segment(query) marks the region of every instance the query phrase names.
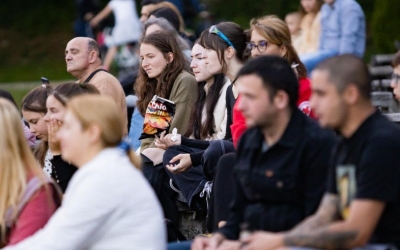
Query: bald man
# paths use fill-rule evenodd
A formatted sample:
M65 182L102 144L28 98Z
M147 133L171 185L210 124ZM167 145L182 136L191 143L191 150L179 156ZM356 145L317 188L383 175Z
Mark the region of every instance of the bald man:
M121 85L115 77L102 68L102 61L99 46L96 41L90 38L82 37L77 37L68 42L65 51L65 58L68 72L78 79L77 83L82 83L86 82L95 86L102 95L108 95L112 97L120 108L124 121L125 126L124 127L125 134L127 134L127 109L125 95Z

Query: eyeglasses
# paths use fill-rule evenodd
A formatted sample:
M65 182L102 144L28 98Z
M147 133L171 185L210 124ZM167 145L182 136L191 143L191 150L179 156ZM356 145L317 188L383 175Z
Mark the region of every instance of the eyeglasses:
M256 47L260 53L264 52L266 50L268 43L268 41L264 40L260 40L258 44L252 43L247 43L247 49L250 51L254 50Z
M400 76L400 75L393 73L392 76L392 83L393 81L396 86L399 82Z
M233 45L229 39L214 25L209 28L209 33L215 34L217 35L227 43L227 44L235 49Z

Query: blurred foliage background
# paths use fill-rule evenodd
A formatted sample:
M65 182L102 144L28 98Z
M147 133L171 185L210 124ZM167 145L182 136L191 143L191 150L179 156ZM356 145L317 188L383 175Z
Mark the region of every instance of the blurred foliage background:
M70 75L65 71L64 54L65 45L73 36L73 22L76 16L75 1L67 1L51 0L41 1L19 0L8 0L0 2L0 82L38 81L42 75L52 80L72 79ZM395 53L394 40L400 40L400 0L358 0L364 10L367 20L368 34L367 51L364 59L367 63L371 54ZM213 22L228 20L239 23L243 28L247 28L251 18L268 14L275 14L282 18L289 12L297 10L300 0L202 0L213 17ZM101 8L107 4L108 0L100 0ZM141 6L137 6L139 12Z

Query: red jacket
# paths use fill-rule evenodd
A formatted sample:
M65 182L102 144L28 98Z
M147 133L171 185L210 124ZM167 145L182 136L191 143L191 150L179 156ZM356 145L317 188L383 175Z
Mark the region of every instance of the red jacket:
M316 118L311 110L309 99L310 99L311 93L310 80L307 78L299 78L299 97L297 103L298 108L305 114L313 118ZM246 129L245 119L241 113L237 108L238 101L241 97L239 96L234 106L233 111L233 119L232 117L233 122L231 126L230 125L234 145L237 146L238 141L243 133Z

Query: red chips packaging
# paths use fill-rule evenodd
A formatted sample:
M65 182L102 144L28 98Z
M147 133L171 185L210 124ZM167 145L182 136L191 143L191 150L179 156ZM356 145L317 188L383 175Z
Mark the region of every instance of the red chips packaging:
M154 96L148 105L144 119L143 131L139 139L139 140L147 138L151 138L158 135L164 131L168 131L173 118L175 113L175 104L171 101L160 97L156 95Z

